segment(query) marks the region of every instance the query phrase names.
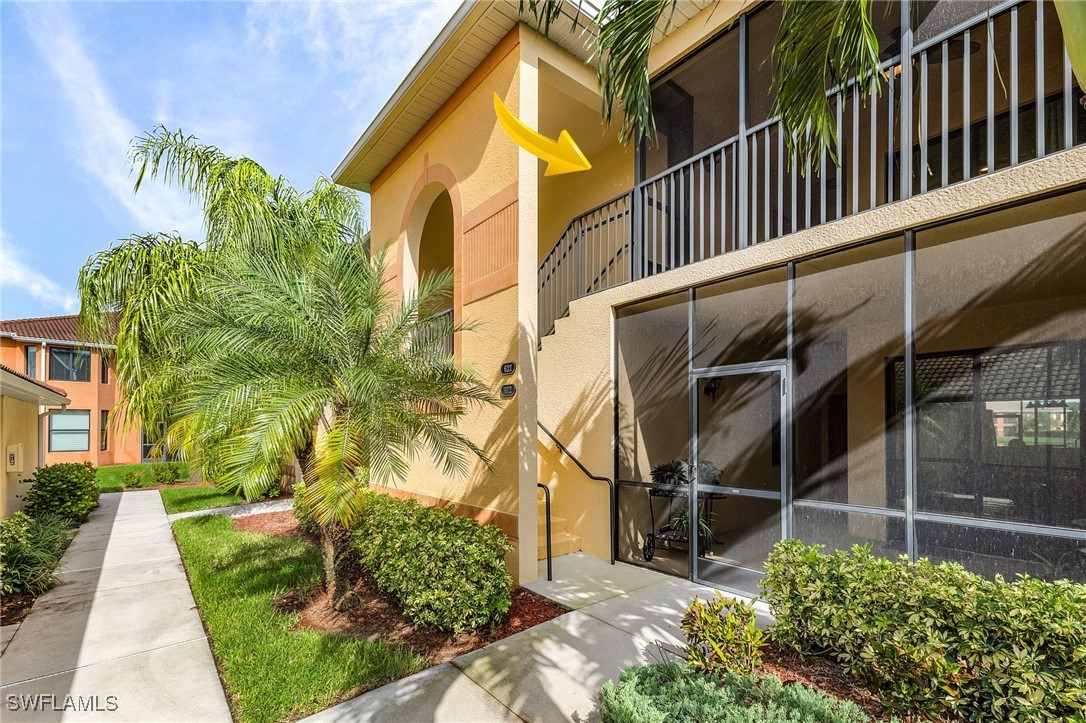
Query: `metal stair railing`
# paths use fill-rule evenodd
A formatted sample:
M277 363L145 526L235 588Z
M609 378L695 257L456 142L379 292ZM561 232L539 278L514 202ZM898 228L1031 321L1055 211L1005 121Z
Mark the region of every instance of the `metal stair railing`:
M541 338L553 332L556 319L565 316L572 301L631 281L634 263L630 253L633 236L633 189L613 198L576 217L569 223L557 242L538 269L538 321Z
M616 560L617 540L616 536L617 530L616 520L617 508L616 488L614 481L610 478L593 474L565 447L543 423L537 420L537 425L565 456L569 458L580 470L585 476L592 480L607 483L609 492L609 522L610 564L614 565Z
M547 581L553 581L552 560L552 532L551 509L551 502L550 489L545 485L541 483L537 483L537 488L544 492L545 510L545 538L546 550L547 572Z

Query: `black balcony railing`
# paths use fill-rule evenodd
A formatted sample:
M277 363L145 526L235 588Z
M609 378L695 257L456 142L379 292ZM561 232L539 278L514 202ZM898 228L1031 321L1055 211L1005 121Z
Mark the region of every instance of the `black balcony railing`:
M803 168L788 154L779 119L771 117L638 184L633 191L617 197L574 219L539 268L539 330L548 335L574 300L599 291L773 239L1059 152L1086 142L1086 116L1050 2L994 2L985 14L929 37L911 31L900 34L900 53L885 62L881 95L866 96L851 82L827 94L836 120L837 147ZM909 3L904 1L903 19L909 19Z
M630 243L632 236L631 216L633 193L627 192L596 207L573 220L566 229L539 269L538 275L539 327L546 335L553 331L555 321L566 313L572 301L590 294L631 281Z

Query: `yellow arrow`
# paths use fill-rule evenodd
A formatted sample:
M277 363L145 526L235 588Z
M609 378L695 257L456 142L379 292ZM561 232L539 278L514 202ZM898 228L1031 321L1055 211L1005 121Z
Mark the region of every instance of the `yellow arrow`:
M592 166L567 131L562 129L557 141L550 139L538 132L533 130L512 114L495 92L494 97L494 105L497 118L508 135L520 146L530 153L547 162L546 176L589 170Z

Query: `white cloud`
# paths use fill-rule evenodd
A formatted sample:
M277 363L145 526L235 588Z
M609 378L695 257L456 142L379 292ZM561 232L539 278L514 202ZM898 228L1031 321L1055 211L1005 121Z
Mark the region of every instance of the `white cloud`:
M374 100L378 94L381 100L398 83L452 15L460 3L454 0L381 0L366 2L256 2L247 9L249 39L271 53L305 51L323 73L334 73L340 82L333 86L337 98L350 109Z
M86 51L81 37L65 4L36 4L24 14L28 32L60 84L77 120L78 135L70 141L82 166L130 215L140 227L139 231L176 231L193 238L200 238L200 213L182 193L153 183L145 184L138 194L133 193L133 177L127 158L131 142L138 132L135 124L119 110L96 65Z
M78 300L75 294L62 288L59 284L43 274L31 268L19 258L19 252L10 242L5 233L0 232L0 285L6 293L11 290L20 290L50 309L58 309L70 314L78 311Z

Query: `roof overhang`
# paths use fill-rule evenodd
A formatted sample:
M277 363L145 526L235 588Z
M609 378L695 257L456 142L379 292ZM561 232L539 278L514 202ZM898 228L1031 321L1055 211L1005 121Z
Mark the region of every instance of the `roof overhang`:
M517 0L499 0L479 2L465 0L401 83L333 173L334 182L366 192L370 191L371 184L495 48L522 20ZM586 33L594 29L598 0L566 0L564 16L552 22L548 36L550 40L584 62L589 59L592 50L586 46ZM662 19L657 29L657 42L710 4L710 0L691 0L676 5L676 11Z
M58 339L24 336L11 332L0 332L0 337L11 339L15 341L40 344L81 347L105 349L116 349L116 345L73 340Z
M8 397L32 404L48 406L67 406L71 400L59 391L38 382L24 378L0 367L0 396Z

